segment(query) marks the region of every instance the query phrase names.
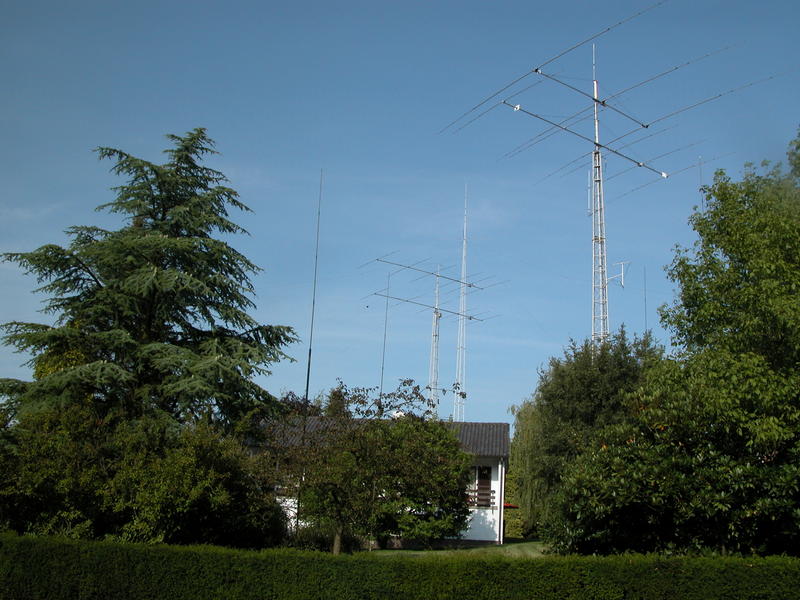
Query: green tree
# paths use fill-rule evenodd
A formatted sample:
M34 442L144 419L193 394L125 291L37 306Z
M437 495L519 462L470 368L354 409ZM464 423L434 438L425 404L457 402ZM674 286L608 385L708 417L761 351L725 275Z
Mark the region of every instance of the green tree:
M27 407L90 397L101 414L117 413L131 419L153 411L165 412L181 423L202 416L230 425L252 410L273 405L272 396L252 380L255 375L267 374L270 363L285 357L282 348L294 339L291 328L258 324L246 311L253 308L251 276L260 270L225 241L212 236L246 232L227 217L229 209L248 211L221 173L200 164L202 157L214 152L213 143L201 128L182 136L168 136L174 146L166 151L169 160L160 166L112 148L98 148L99 157L115 161L112 171L130 180L116 189L117 199L99 208L123 215L127 224L115 232L91 226L73 226L66 231L72 239L70 246L47 245L28 253L6 253L2 258L20 265L43 285L37 290L50 296L43 311L54 316L55 325L15 322L3 324L6 343L33 355L32 365L50 364L34 382L0 381L0 392Z
M667 274L679 289L674 305L661 310L664 325L672 330L674 343L690 353L712 348L738 353L752 352L764 357L774 369L795 369L800 362L800 304L796 301L800 286L800 190L797 177L783 175L778 167L760 175L749 166L742 181L734 182L721 171L716 174L713 186L706 189L706 209L694 212L689 222L699 237L692 249L679 248Z
M113 537L140 541L207 542L253 546L275 543L284 528L271 488L274 476L245 446L249 432L240 430L257 414L271 413L280 404L252 379L284 356L283 348L294 339L292 328L259 324L246 312L253 307L251 278L259 269L220 237L245 232L227 217L230 209L247 211L221 173L199 164L214 148L204 130L198 128L181 137L169 135L168 161L160 166L111 148L98 148L100 158L114 160L113 172L129 179L116 189L116 200L99 208L123 215L124 227L114 231L88 226L69 228L70 246L46 245L31 252L2 255L35 276L48 298L44 312L54 317L54 325L14 322L4 324L5 342L30 355L34 381L0 380L0 426L0 525L24 532L91 538Z
M442 423L433 419L419 388L410 381L403 381L396 391L376 397L372 389L356 388L350 389L341 384L332 391L326 416L315 419L304 444L300 446L293 462L293 479L302 481L299 500L301 520L333 530L332 552L340 553L343 535L355 535L382 543L391 535L427 542L433 539L457 536L466 526L469 514L465 493L469 476L469 457L461 451L456 436Z
M540 372L540 381L532 397L514 408L515 430L511 448L510 467L516 480L524 534L537 534L549 511L553 496L560 486L563 473L568 464L586 449L599 428L624 421L628 414L625 396L641 384L646 368L661 359L663 349L654 343L650 333L630 341L623 327L606 342L598 346L588 340L579 345L573 341L561 357L551 358L547 368Z
M679 551L710 548L722 552L797 554L800 537L800 362L800 309L796 300L800 282L800 180L796 161L800 138L791 144L789 156L794 172L785 175L778 167L758 173L748 166L740 183L719 172L706 192L706 209L696 210L690 221L699 237L691 250L679 248L667 273L679 288L675 304L662 310L662 318L683 350L648 373L643 386L630 397L633 421L605 430L591 449L575 460L565 474L556 514L550 523L549 535L554 546L564 552Z
M97 418L89 401L23 413L12 431L11 453L0 489L0 508L6 526L21 533L64 536L90 539L109 538L140 542L206 543L255 548L277 544L284 535L284 516L272 493L275 475L266 456L252 453L236 435L221 432L217 425L201 422L179 426L165 415L114 423Z

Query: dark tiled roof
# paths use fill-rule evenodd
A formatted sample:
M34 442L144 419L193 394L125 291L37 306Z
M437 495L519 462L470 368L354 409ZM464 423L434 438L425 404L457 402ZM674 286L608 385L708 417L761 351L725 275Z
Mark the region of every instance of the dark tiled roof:
M444 425L454 431L464 451L475 456L498 457L509 457L509 423L457 422L443 421ZM299 422L291 424L276 424L271 427L271 436L275 439L280 440L280 445L295 446L300 446L323 435L330 425L330 421L324 417L308 417L304 431ZM351 427L357 426L361 419L355 419L347 425Z
M453 429L462 445L463 450L475 456L508 457L509 453L509 423L457 422L445 422L445 425Z

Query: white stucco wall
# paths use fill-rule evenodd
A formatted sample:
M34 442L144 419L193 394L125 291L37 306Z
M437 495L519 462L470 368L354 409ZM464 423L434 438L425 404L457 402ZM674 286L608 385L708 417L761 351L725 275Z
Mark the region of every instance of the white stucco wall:
M492 507L474 507L470 509L470 521L467 529L463 535L463 539L475 541L494 541L502 544L503 500L504 472L505 466L500 458L476 457L473 463L474 466L491 466L491 487L494 492L494 499ZM475 481L471 486L474 487Z

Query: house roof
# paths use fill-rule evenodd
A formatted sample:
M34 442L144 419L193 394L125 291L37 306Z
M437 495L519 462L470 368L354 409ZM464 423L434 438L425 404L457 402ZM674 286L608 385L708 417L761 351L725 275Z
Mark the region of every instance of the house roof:
M474 456L507 458L509 454L509 423L459 422L443 421L443 424L454 432L464 451ZM282 445L293 446L301 446L309 440L313 439L326 429L328 421L327 417L319 417L313 416L307 418L304 431L298 423L273 425L271 434L281 441ZM356 419L350 422L350 426L357 426L361 419Z
M445 425L454 430L461 444L464 451L475 456L508 457L509 453L509 423L459 422L445 422Z

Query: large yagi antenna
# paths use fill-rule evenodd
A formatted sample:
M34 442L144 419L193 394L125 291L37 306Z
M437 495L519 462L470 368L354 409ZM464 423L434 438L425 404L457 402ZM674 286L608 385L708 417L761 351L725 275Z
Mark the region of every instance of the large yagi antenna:
M709 52L701 56L693 58L682 63L671 67L657 74L621 90L603 99L602 103L607 106L608 102L647 84L651 83L680 69L701 61L733 47L727 45L726 47ZM557 127L549 127L535 136L518 145L502 156L505 158L510 158L560 132ZM573 126L580 122L591 118L591 107L582 109L560 121L558 125Z
M546 66L601 36L626 23L665 3L668 0L662 0L610 26L571 46L545 61L536 67L519 76L490 95L478 103L445 126L437 133L441 134L504 92L510 89L525 78Z
M560 173L563 178L579 170L583 167L582 160L592 155L589 151L564 164L540 179L535 184L541 183L551 177ZM676 126L672 126L648 134L621 146L617 146L617 150L622 150L656 136L662 134ZM654 157L647 160L648 163L661 157ZM634 169L639 165L634 165L625 171ZM614 176L605 178L608 180Z
M647 128L647 124L617 108L612 105L607 103L608 100L600 99L582 90L551 75L545 73L538 68L535 72L541 76L583 96L603 106L634 122L640 127Z
M627 161L632 163L636 166L644 168L653 172L664 178L668 178L668 174L653 167L642 161L635 159L593 139L561 125L544 117L541 115L525 109L519 104L513 105L504 101L503 104L511 108L516 112L520 112L527 115L540 120L581 139L592 143L598 148L604 149Z
M651 171L666 179L668 174L606 143L600 141L599 113L601 108L609 109L636 124L636 131L648 128L649 124L609 104L607 100L601 99L596 72L595 51L593 46L592 59L592 94L585 92L553 75L544 72L541 67L534 70L535 73L592 101L591 107L594 127L593 138L585 135L571 128L582 120L579 113L559 123L548 118L537 112L523 108L520 103L514 104L505 99L501 104L548 124L553 132L563 131L592 145L592 165L590 175L589 212L592 217L592 333L591 338L594 344L602 344L609 336L608 283L616 277L608 278L605 224L604 176L604 162L601 151L606 151L619 157L637 167ZM512 154L523 150L532 144L526 143L514 150ZM540 141L553 133L549 133L539 137Z

